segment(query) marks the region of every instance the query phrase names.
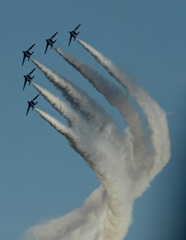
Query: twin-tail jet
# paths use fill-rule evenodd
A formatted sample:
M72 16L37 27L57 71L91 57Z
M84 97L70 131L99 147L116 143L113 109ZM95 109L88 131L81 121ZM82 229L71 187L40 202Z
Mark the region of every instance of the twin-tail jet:
M35 106L38 102L34 102L35 99L36 101L36 98L41 94L38 94L38 95L31 100L32 101L27 101L28 105L27 111L26 114L27 115L31 107L32 109L33 110Z
M70 31L69 30L70 36L69 42L68 46L70 46L70 44L73 37L75 42L77 35L80 33L75 31L79 28L80 24L81 25L80 23L74 30Z
M34 68L29 74L25 75L24 76L25 81L24 79L23 91L24 90L27 82L28 82L30 86L31 80L35 77L30 75L35 71L36 68Z
M46 43L45 54L46 54L48 47L49 46L51 46L51 50L53 46L53 44L58 40L53 40L53 39L57 34L59 32L56 32L53 36L48 39L46 39Z
M30 57L34 52L35 51L31 52L30 51L35 45L34 43L32 46L25 51L23 51L23 56L22 67L23 65L25 60L27 57L29 61Z

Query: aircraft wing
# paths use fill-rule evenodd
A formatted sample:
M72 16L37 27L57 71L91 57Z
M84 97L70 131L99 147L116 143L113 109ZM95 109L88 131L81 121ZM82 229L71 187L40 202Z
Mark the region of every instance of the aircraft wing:
M54 38L57 34L59 32L57 32L50 38Z
M36 68L34 68L29 74L29 75L33 73L34 72Z
M81 24L80 24L73 30L77 30Z
M70 37L68 46L70 46L70 45L72 38L72 34L70 34Z
M22 62L22 66L23 66L26 56L25 54L24 54Z
M30 109L30 104L28 102L28 106L26 114L27 116Z
M37 95L37 96L32 99L33 100L35 100L40 94Z
M34 43L28 50L31 50L35 45Z
M48 42L46 43L45 54L46 54L48 47L49 46Z
M23 89L24 91L26 84L26 80L24 82Z

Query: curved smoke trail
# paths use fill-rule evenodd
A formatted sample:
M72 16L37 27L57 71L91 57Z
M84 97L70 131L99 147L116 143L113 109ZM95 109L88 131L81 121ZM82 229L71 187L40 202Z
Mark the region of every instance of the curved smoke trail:
M170 158L170 144L168 128L167 124L166 115L164 111L160 107L142 88L129 79L127 75L125 74L116 66L108 59L106 58L100 53L92 47L83 41L78 38L78 42L105 68L112 77L116 80L125 88L127 92L135 98L139 106L146 116L151 132L151 142L153 146L154 152L157 154L154 154L151 160L151 165L152 169L149 173L149 177L151 174L151 181L157 173L162 170L162 169L167 163ZM157 118L160 121L156 121Z
M143 150L145 149L144 146L145 137L143 142L142 140L141 142L141 146L138 140L139 138L143 139L144 135L142 131L141 121L140 121L137 113L133 108L127 99L128 98L126 94L125 94L117 87L110 81L99 74L86 64L82 62L81 62L68 54L59 49L54 47L54 48L59 55L80 73L81 73L83 77L87 79L106 99L109 103L117 108L124 120L128 126L132 136L131 140L133 143L133 151L141 154L141 158L143 157L142 154L145 154ZM139 148L141 148L140 152Z
M91 115L91 119L97 122L95 123L97 124L104 119L108 121L109 117L101 107L92 99L84 92L79 88L76 86L71 82L65 78L60 76L56 73L42 64L37 61L33 59L32 58L32 62L40 69L50 82L54 84L63 94L66 99L71 103L71 106L85 115ZM94 109L94 113L93 115L91 111L88 110L90 109ZM85 111L86 108L86 113Z
M68 122L68 124L72 126L74 124L74 120L75 116L73 112L65 103L66 102L60 101L62 100L58 98L47 90L38 85L39 84L32 83L32 84L43 97L65 118Z
M111 105L116 107L128 126L128 128L121 131L114 120L92 99L82 91L76 87L69 81L65 80L39 62L32 60L40 70L44 73L48 80L53 82L63 93L67 101L70 103L71 107L67 105L49 92L36 84L34 86L56 110L70 122L69 127L65 126L51 116L36 108L36 112L59 132L66 137L70 144L83 158L86 162L93 170L102 185L90 195L82 207L60 218L54 219L29 229L26 233L24 239L29 240L75 240L79 239L84 240L122 240L126 235L132 220L132 208L135 199L143 193L157 173L161 171L168 161L170 156L170 143L166 118L165 113L153 99L141 88L135 84L109 60L96 50L86 43L78 39L78 41L110 74L127 92L128 95L132 95L143 113L143 118L138 117L137 109L130 103L130 97L117 87L85 64L55 48L58 53L90 82L107 100ZM144 126L147 120L148 125L145 129Z

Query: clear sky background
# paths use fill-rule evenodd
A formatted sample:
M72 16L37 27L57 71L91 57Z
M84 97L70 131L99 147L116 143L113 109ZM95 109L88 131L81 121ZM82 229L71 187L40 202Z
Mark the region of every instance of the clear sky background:
M58 31L56 46L87 63L104 74L105 73L77 42L73 42L68 48L69 31L81 23L79 38L85 41L100 51L120 67L127 71L159 104L166 111L169 125L172 148L171 160L165 168L151 184L150 188L135 202L133 216L133 223L129 230L126 240L144 239L143 240L186 239L185 229L186 210L185 205L186 169L185 152L186 120L186 37L186 0L97 0L93 1L81 0L77 1L53 0L30 0L2 0L0 6L0 29L1 33L0 52L1 85L0 90L0 219L0 239L7 240L17 240L21 238L25 230L41 221L59 216L81 206L88 196L99 184L94 174L88 167L80 156L75 153L66 140L34 112L30 112L26 118L27 101L33 98L38 92L31 86L23 90L23 76L34 68L33 63L25 61L24 67L21 66L22 58L22 52L35 43L34 51L34 58L47 65L76 83L103 104L104 108L109 108L101 96L73 69L54 51L49 50L44 56L45 40ZM55 90L38 69L34 73L34 81L54 92ZM45 101L42 97L39 97L38 107L53 115L54 111Z

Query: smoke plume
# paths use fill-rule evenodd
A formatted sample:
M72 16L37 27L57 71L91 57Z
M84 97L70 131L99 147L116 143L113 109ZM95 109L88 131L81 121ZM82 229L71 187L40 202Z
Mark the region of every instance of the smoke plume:
M126 235L132 221L132 214L133 204L136 198L140 196L147 188L152 180L163 168L167 163L170 157L170 143L167 122L165 113L155 101L139 86L109 60L91 46L79 39L78 40L79 44L94 57L101 66L103 66L113 79L109 80L105 78L86 64L54 47L57 53L87 80L93 85L98 92L102 94L111 106L117 109L123 120L128 127L121 130L116 121L93 99L67 79L60 76L49 68L35 60L31 61L41 70L48 80L54 84L64 96L65 100L60 99L45 89L36 84L32 84L43 96L68 122L68 126L66 126L48 114L38 109L35 109L38 114L61 134L66 137L70 145L94 171L101 184L85 201L82 207L62 217L50 220L44 223L31 228L25 233L24 240L31 240L122 240ZM131 96L136 101L135 105L131 100ZM116 85L115 81L120 85Z

